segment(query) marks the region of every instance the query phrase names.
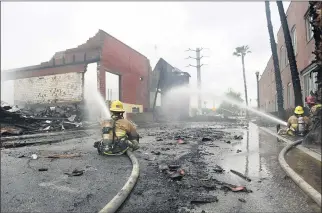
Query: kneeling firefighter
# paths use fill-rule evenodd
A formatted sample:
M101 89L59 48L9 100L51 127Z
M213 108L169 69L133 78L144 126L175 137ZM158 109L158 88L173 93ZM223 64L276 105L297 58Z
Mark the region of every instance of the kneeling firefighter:
M139 148L139 135L136 130L135 126L128 120L123 117L125 111L123 107L123 103L117 100L112 102L110 106L111 118L110 120L106 120L101 123L102 129L102 140L98 142L95 142L94 147L98 149L99 154L112 155L121 155L125 153L129 149L135 150Z
M296 135L303 136L307 133L311 125L311 120L306 116L304 116L304 110L302 106L297 106L294 111L294 115L293 115L288 119L287 126L288 128L286 132L287 134L292 136Z

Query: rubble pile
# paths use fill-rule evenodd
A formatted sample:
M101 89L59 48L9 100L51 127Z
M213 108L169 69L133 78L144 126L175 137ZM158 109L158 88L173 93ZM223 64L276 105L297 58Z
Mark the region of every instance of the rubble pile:
M14 135L29 134L41 132L54 131L59 131L67 129L71 129L84 127L84 124L88 124L84 120L83 112L84 110L79 106L75 104L73 105L54 106L40 107L32 107L20 108L17 106L12 106L2 101L0 109L0 117L1 135Z

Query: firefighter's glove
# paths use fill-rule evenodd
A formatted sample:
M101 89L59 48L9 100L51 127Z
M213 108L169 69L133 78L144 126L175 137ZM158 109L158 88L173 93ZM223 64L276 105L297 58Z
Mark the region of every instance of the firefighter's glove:
M292 127L291 127L287 130L290 130L294 132L295 132L295 129Z

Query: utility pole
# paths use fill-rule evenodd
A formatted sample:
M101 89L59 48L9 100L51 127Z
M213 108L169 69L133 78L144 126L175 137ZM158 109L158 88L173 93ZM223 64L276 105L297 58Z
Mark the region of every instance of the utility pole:
M201 72L200 59L201 59L200 56L200 51L201 51L198 47L196 50L196 54L197 68L196 66L197 70L197 80L198 96L198 109L201 110L201 101L202 103L201 96L201 75L200 70Z
M197 69L197 79L198 97L198 109L200 114L201 112L202 106L201 89L201 67L207 64L201 64L200 61L204 56L201 56L200 53L204 48L197 48L194 50L189 48L187 51L192 51L196 52L196 58L190 56L187 58L185 59L191 59L189 58L195 59L197 64L196 66L190 64L186 67L196 67Z

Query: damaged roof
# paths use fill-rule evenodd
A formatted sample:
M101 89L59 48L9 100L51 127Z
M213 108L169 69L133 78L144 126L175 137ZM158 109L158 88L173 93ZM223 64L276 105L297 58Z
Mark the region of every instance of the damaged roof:
M155 66L155 67L150 77L150 91L154 92L159 85L158 89L165 90L169 89L175 86L181 85L187 83L189 83L189 78L191 77L189 73L181 71L181 70L173 66L166 61L162 58L161 57Z
M94 50L100 51L104 43L104 39L108 37L111 37L117 40L136 52L142 56L147 57L142 54L111 35L100 29L99 30L94 36L89 38L86 42L74 48L67 49L63 51L59 51L55 53L49 61L43 62L37 65L35 65L24 67L5 70L2 71L5 72L12 72L21 71L34 70L47 68L55 66L54 62L53 64L53 59L58 60L64 60L67 55L79 54L83 53L84 55L84 51L96 51ZM76 56L71 56L74 57Z
M177 74L181 73L179 74L184 75L191 77L189 73L188 72L184 72L177 68L173 66L164 59L162 58L161 57L155 66L155 69L154 67L153 72L156 71L161 70L161 68L166 68L164 69L168 72L179 73Z

